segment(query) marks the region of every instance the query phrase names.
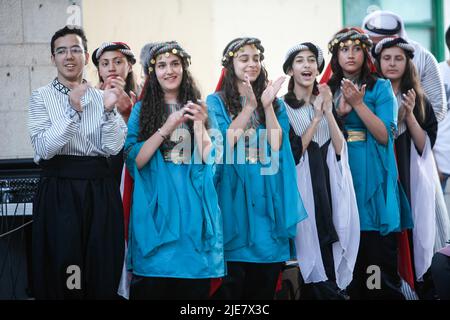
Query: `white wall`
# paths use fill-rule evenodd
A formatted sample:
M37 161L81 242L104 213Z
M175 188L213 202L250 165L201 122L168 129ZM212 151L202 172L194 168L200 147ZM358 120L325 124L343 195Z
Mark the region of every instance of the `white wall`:
M83 16L84 24L92 50L104 41L123 41L128 42L137 55L144 43L162 40L177 40L192 56L192 73L197 80L204 96L212 92L216 85L221 69L221 54L226 44L235 37L244 36L254 36L260 38L266 51L265 64L271 78L282 75L282 65L285 53L289 48L299 42L310 41L315 42L325 49L328 41L341 25L341 0L325 0L320 2L305 0L273 0L269 1L253 0L180 0L152 1L136 0L121 2L102 0L84 0L83 5ZM96 83L95 68L91 65L88 77ZM140 66L136 66L135 70L140 73Z

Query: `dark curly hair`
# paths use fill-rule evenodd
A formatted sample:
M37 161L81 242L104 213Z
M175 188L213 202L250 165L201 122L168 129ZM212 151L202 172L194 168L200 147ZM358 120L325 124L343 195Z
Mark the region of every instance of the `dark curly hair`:
M165 103L164 98L164 93L157 79L155 72L151 72L146 81L143 90L142 99L141 101L142 105L140 115L140 124L138 141L145 141L157 131L157 129L161 127L167 119L169 115L164 107ZM182 104L186 104L189 100L195 102L201 99L201 94L197 87L193 78L190 73L184 60L180 58L183 69L183 75L178 94L177 101ZM193 125L192 121L188 121L189 130L193 133Z
M376 82L379 75L372 68L373 64L371 58L368 48L363 48L364 59L360 75L358 80L361 85L366 85L368 90L372 89ZM329 86L333 94L337 91L344 76L342 68L339 64L338 59L339 46L334 46L331 51L332 57L330 63L333 74L328 83ZM345 28L337 32L336 35L345 33L353 30L358 32L364 34L363 30L357 27L353 27L349 28Z
M238 88L237 79L233 63L234 57L228 61L230 62L224 63L224 67L226 70L222 83L221 90L219 93L225 103L228 113L234 117L235 117L242 111L243 107L240 100L240 96ZM259 118L261 123L265 123L265 115L261 100L261 95L266 88L268 83L268 74L263 64L261 62L261 68L260 73L256 80L251 84L257 101L257 109ZM275 98L272 104L276 113L279 107L276 99ZM228 44L225 48L223 54L225 56L230 45L238 39L235 39ZM246 42L243 46L247 45Z

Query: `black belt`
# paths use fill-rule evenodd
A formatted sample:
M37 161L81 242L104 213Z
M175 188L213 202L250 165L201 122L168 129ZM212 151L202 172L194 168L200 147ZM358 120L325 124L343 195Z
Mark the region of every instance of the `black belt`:
M56 177L78 179L94 179L112 177L112 170L106 157L88 156L58 155L48 160L44 160L39 163L43 170L41 174L42 177Z

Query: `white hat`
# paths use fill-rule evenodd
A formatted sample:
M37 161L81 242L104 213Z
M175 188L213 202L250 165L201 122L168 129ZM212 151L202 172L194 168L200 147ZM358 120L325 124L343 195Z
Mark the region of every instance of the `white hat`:
M377 10L366 16L363 21L362 26L363 30L370 36L398 36L406 39L407 37L403 21L402 21L401 17L394 13L389 11L385 11Z

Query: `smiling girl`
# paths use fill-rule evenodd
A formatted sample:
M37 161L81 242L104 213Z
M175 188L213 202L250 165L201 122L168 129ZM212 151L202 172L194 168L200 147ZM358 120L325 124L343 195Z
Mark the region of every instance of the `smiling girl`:
M178 43L174 42L155 43L145 46L141 55L148 75L141 100L133 108L128 124L128 134L125 144L126 164L134 179L134 187L128 246L128 268L133 274L130 290L130 299L205 299L209 296L210 279L223 276L224 270L221 217L213 181L213 164L207 161L214 147L206 130L208 123L207 107L200 100L200 94L189 71L190 56ZM178 149L179 144L183 144L187 148ZM194 163L194 159L201 160Z
M211 115L211 119L221 131L225 145L224 164L219 167L217 185L224 226L224 252L227 263L227 275L214 297L221 299L273 299L276 285L283 263L291 257L289 240L295 237L297 223L307 216L296 187L295 168L288 137L289 131L289 123L284 102L275 97L285 78L281 77L274 82L268 81L266 70L262 64L264 49L259 39L253 38L238 38L231 41L224 49L222 61L224 76L218 87L218 92L207 97L207 104ZM245 152L244 160L238 156L241 151Z
M291 127L290 132L291 146L297 166L297 185L309 217L299 223L296 241L297 258L305 284L302 288L302 299L342 299L338 289L345 289L351 280L359 243L359 220L353 183L349 167L346 143L335 119L331 91L327 85L318 85L316 78L324 69L324 61L322 50L312 43L304 42L293 47L287 52L283 68L284 72L290 76L288 92L284 97Z

